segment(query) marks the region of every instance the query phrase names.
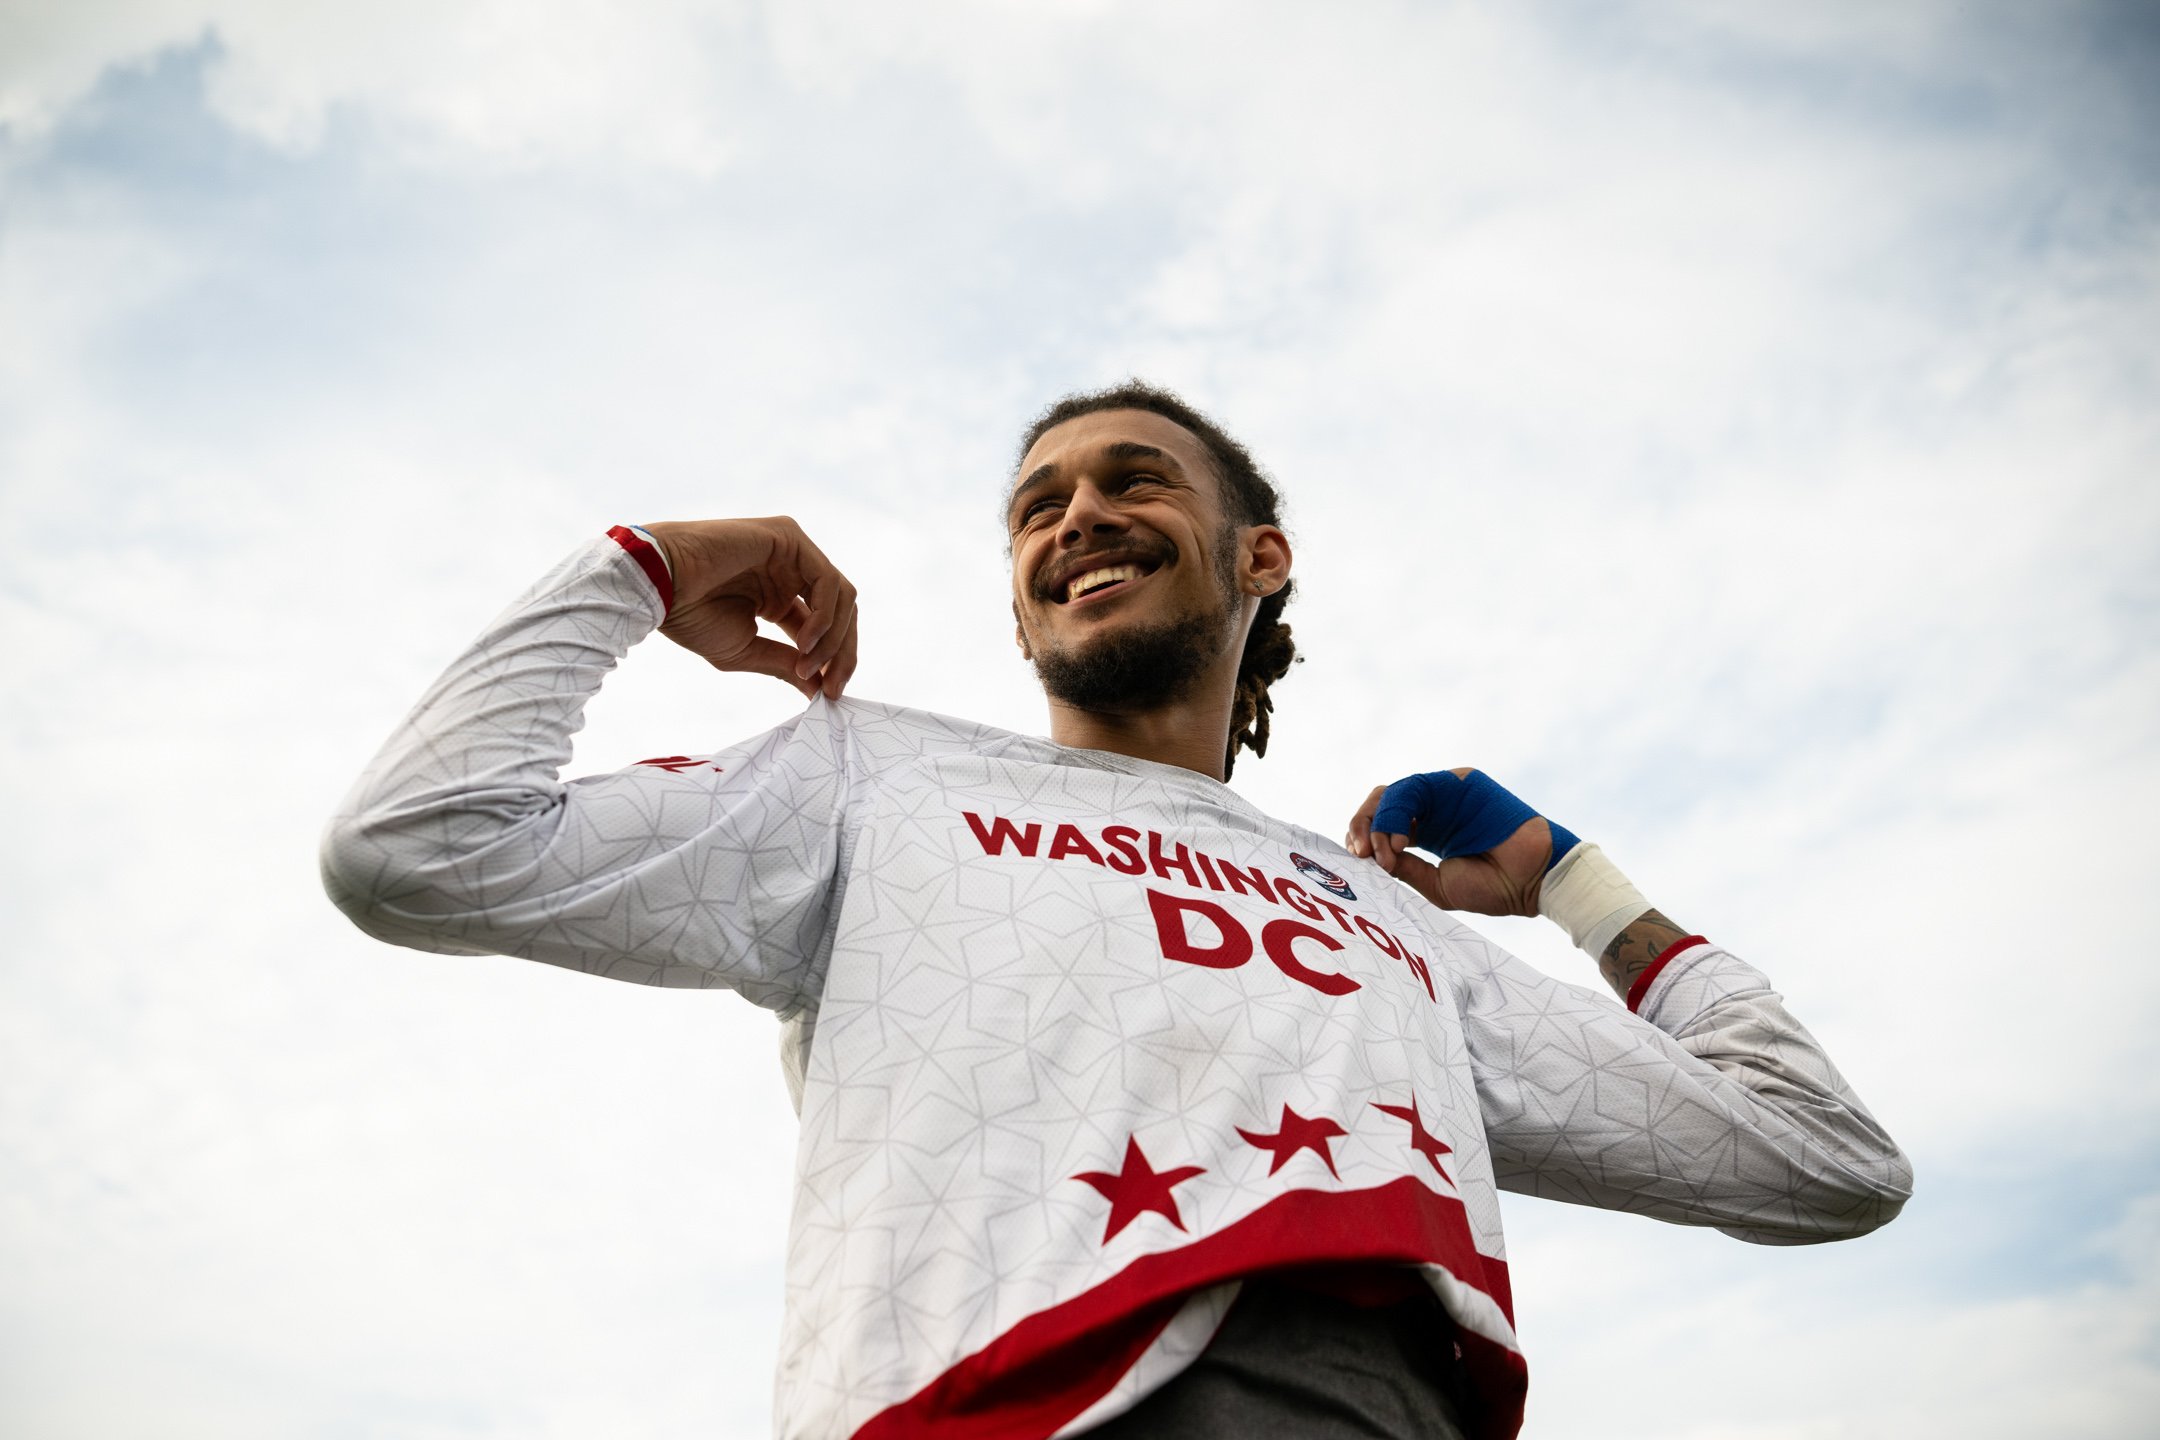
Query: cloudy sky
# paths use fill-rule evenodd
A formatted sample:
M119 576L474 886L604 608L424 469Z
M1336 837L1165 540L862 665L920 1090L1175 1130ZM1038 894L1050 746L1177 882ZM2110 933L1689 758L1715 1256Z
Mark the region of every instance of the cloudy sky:
M995 505L1019 425L1055 393L1139 373L1180 388L1248 439L1292 498L1303 666L1279 687L1276 749L1239 786L1273 812L1334 831L1369 785L1410 770L1478 763L1611 852L1663 909L1768 969L1916 1161L1918 1194L1891 1229L1845 1246L1787 1251L1525 1200L1507 1209L1537 1440L2141 1436L2160 1401L2160 1081L2153 1066L2160 749L2160 21L2147 4L1243 4L991 3L77 0L0 8L0 601L11 671L0 718L0 1429L13 1438L746 1437L767 1433L792 1130L770 1018L726 994L647 991L510 960L425 957L366 941L322 900L313 853L321 820L410 700L491 613L571 545L617 521L792 512L864 589L861 694L1038 730L1041 704L1011 646ZM792 693L651 644L594 707L578 768L721 746L784 719ZM1594 968L1539 922L1479 923L1534 962L1594 986Z

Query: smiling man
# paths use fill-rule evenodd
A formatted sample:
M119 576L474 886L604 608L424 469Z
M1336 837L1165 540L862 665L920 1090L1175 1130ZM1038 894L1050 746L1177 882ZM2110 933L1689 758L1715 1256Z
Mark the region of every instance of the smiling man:
M1144 396L1166 405L1169 397L1135 388L1061 401L1033 426L1007 510L1019 648L1034 664L1051 706L1053 738L1064 744L1154 759L1226 779L1241 745L1265 753L1269 709L1268 686L1285 673L1295 653L1280 614L1289 597L1290 549L1279 524L1279 498L1240 445L1183 406L1181 421L1148 409L1091 407Z
M1274 490L1241 446L1171 395L1136 384L1060 401L1029 430L1006 510L1017 640L1050 698L1049 740L841 696L855 662L854 589L791 520L721 520L620 528L576 551L502 615L423 697L331 823L323 857L330 894L370 934L427 950L508 953L644 984L733 988L781 1018L783 1063L802 1120L775 1425L782 1436L1508 1436L1519 1426L1527 1372L1515 1333L1496 1191L1509 1188L1792 1244L1863 1234L1897 1213L1910 1178L1902 1158L1758 971L1663 920L1603 857L1475 771L1434 772L1376 791L1353 819L1349 849L1257 811L1225 784L1240 749L1265 752L1271 686L1288 671L1290 556ZM656 628L716 665L783 677L811 702L796 721L742 744L562 783L570 736L609 668ZM1527 968L1444 914L1442 906L1551 916L1600 962L1627 1008Z

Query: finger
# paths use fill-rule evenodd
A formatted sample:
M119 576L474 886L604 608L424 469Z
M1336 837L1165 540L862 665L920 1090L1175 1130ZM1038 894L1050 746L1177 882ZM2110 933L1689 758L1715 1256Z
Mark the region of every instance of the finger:
M1408 836L1376 830L1371 836L1376 859L1389 874L1398 874L1409 843Z
M839 699L856 666L857 654L857 612L850 609L845 630L831 658L823 667L819 675L820 687L828 700Z
M802 598L794 597L787 608L772 620L800 649L802 645L802 631L810 616L809 607Z
M794 672L799 652L790 645L758 635L725 660L708 657L709 663L724 671L761 673L786 682L807 698L814 693L814 688Z
M851 643L857 611L855 587L834 571L836 586L832 593L830 602L835 608L828 625L815 641L809 641L805 653L805 665L812 667L804 673L815 673L828 667L844 645ZM803 640L808 641L811 629L806 626Z
M1401 835L1416 835L1416 844L1433 851L1432 818L1444 786L1455 783L1444 771L1433 774L1406 776L1385 787L1371 819L1374 830Z
M1369 857L1373 852L1371 841L1371 820L1385 792L1385 786L1374 788L1352 816L1346 838L1346 846L1352 853L1361 857Z
M808 616L798 643L805 647L806 659L834 631L841 628L843 601L852 601L853 589L839 570L819 548L791 522L792 536L797 553L797 569L804 580L799 592L807 604Z

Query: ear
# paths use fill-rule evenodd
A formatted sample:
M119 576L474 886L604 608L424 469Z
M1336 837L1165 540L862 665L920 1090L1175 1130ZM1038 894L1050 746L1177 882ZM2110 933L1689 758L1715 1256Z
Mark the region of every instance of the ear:
M1249 596L1273 595L1288 583L1293 563L1289 541L1283 531L1272 525L1246 527L1243 533L1241 577Z

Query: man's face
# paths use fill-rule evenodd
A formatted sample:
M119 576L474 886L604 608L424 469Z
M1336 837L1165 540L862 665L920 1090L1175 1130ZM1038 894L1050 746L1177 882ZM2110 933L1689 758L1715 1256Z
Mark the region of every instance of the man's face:
M1123 713L1143 711L1183 697L1209 665L1242 639L1239 530L1226 517L1214 469L1201 442L1178 424L1147 411L1111 410L1077 417L1046 432L1024 457L1007 516L1019 642L1050 695L1083 709Z

